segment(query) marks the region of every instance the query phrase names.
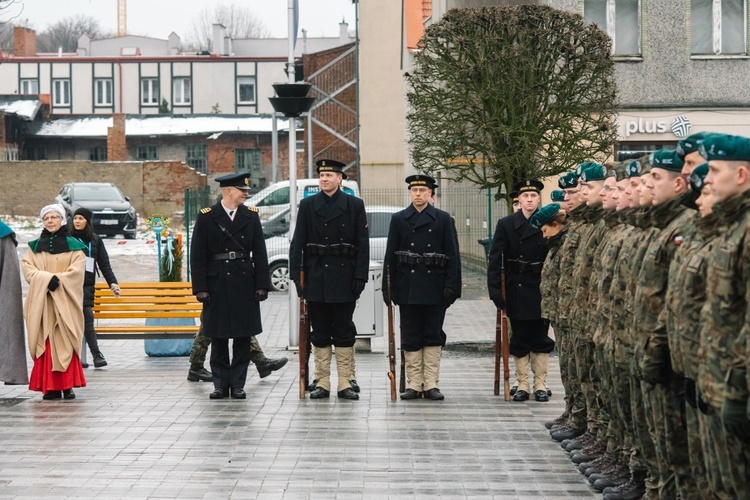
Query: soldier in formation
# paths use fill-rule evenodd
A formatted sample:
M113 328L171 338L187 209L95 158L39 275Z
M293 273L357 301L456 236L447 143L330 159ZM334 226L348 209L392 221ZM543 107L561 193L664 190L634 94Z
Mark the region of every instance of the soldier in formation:
M648 498L742 498L750 489L750 410L747 373L750 336L746 314L750 294L746 289L750 267L750 238L750 138L701 132L681 140L676 150L657 150L646 157L606 165L582 164L576 171L562 176L559 181L569 203L580 195L587 201L580 224L576 224L575 207L569 207L567 234L555 257L559 265L544 278L544 295L559 297L555 304L543 309L553 322L560 347L560 363L566 395L566 413L547 424L553 438L561 443L591 482L609 500ZM583 398L577 397L576 386L582 387ZM593 197L598 189L601 206ZM554 203L548 211L560 212ZM575 371L568 363L574 357Z

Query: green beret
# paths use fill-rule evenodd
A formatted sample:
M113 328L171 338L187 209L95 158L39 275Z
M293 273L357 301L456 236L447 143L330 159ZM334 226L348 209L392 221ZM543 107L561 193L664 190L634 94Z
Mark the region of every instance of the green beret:
M630 178L635 177L640 177L642 172L642 167L641 163L637 160L631 160L625 163L625 171L626 175Z
M575 172L570 172L563 175L558 179L558 186L562 189L572 188L576 187L578 183L578 179L579 175Z
M532 228L539 229L550 221L560 210L560 205L557 203L551 203L541 208L531 217L530 222Z
M700 193L704 185L705 179L708 173L708 163L703 163L695 168L691 174L689 179L690 185L692 189L695 193Z
M583 171L589 164L589 162L585 162L580 164L579 164L573 172L574 172L577 177L580 177Z
M565 194L563 190L554 190L550 193L550 197L553 202L561 202L565 201Z
M688 154L699 151L699 142L712 135L719 135L712 132L697 132L679 141L677 145L676 150L680 156L684 158Z
M606 179L607 175L607 169L602 165L594 162L590 162L587 167L584 168L581 174L581 179L583 182L598 181L602 181Z
M655 151L651 154L650 161L652 168L659 168L674 172L681 172L684 164L683 160L675 150L660 149Z
M699 142L699 151L702 157L709 161L714 160L739 161L750 160L750 139L740 136L720 134L716 134L705 138L703 141Z

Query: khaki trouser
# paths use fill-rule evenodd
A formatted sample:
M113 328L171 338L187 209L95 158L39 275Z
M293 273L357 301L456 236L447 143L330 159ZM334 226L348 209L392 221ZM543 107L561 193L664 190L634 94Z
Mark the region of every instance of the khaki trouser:
M417 392L423 392L424 377L423 368L423 349L416 351L404 351L405 363L405 368L408 384L408 388L412 389Z
M528 393L530 392L529 379L529 374L530 364L529 355L521 357L514 357L515 362L517 385L518 383L517 391L525 391Z
M546 392L547 386L547 377L549 354L547 353L532 353L530 355L530 361L534 376L533 381L533 386L534 392L541 390Z
M434 388L438 388L441 354L442 348L439 346L426 346L422 349L423 353L423 368L424 390L427 391Z
M335 347L335 355L337 367L338 381L337 391L341 391L347 388L351 388L350 380L354 379L354 347Z
M332 346L320 347L313 346L314 364L315 362L314 380L317 380L317 386L330 392L330 369L332 353Z

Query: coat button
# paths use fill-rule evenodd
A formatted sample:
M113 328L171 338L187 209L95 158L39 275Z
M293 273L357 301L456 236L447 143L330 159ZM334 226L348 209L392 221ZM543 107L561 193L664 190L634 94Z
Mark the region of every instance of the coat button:
M413 247L414 247L415 243L411 243L410 246Z
M432 229L428 229L428 232L432 232Z
M411 269L411 273L415 273L415 270L413 269Z
M428 243L427 246L428 248L431 247L431 244Z

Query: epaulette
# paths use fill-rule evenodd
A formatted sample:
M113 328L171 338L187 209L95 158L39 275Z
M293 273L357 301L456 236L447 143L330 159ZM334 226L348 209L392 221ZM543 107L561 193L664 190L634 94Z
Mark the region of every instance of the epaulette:
M259 209L257 207L247 206L248 210L252 212L258 213L259 211Z
M211 207L207 207L202 209L199 211L203 214L206 214L210 212L212 210Z

